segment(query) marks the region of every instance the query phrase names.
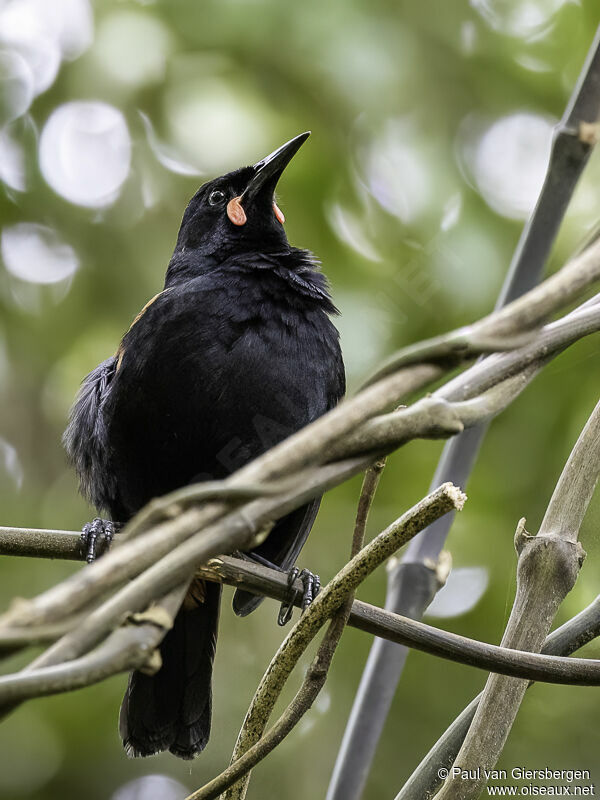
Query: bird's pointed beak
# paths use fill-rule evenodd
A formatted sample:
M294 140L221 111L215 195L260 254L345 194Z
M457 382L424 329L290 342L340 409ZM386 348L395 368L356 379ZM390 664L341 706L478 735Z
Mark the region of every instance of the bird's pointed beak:
M284 170L298 150L310 135L310 130L293 138L281 146L269 155L254 165L255 173L241 196L240 201L243 208L247 208L259 195L268 196L268 201L272 202L275 187Z

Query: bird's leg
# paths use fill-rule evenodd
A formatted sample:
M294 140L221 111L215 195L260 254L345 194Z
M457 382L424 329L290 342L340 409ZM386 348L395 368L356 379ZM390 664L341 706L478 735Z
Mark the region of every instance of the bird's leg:
M81 535L82 543L82 548L86 556L87 563L91 563L96 559L97 555L96 551L98 540L104 541L105 545L105 550L109 548L115 533L119 531L122 526L121 523L111 521L100 518L95 518L91 522L84 524Z
M320 590L321 585L319 576L306 569L299 571L297 567L292 567L288 573L288 586L291 590L297 578L301 579L303 586L300 605L302 614L313 601ZM278 624L283 627L291 618L295 604L299 598L300 592L296 589L291 600L282 603L280 609L278 617Z
M288 586L291 591L297 578L301 579L303 586L300 606L302 613L311 604L319 592L321 587L320 579L318 575L306 569L300 570L296 567L292 567L288 572ZM278 616L278 624L284 627L291 618L295 606L300 594L299 590L295 590L291 600L282 602ZM253 552L248 553L236 551L234 555L244 560L255 562L283 573L282 567Z

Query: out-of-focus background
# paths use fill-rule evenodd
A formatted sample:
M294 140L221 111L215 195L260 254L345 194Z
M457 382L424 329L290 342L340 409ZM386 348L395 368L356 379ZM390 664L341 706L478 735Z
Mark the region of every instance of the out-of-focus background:
M59 441L80 378L115 350L132 317L160 287L186 202L203 180L260 158L306 128L314 134L283 176L279 198L291 243L312 249L321 258L342 314L340 324L351 390L390 350L477 318L491 309L524 222L536 198L545 171L553 125L561 115L598 23L597 0L446 0L439 2L224 0L129 0L0 0L0 525L78 529L93 513L79 497ZM191 764L168 755L133 762L124 756L117 733L117 716L125 675L79 692L28 703L0 725L0 798L11 799L177 800L225 767L250 696L282 635L270 600L248 619L234 618L226 589L216 664L213 735L207 751ZM469 487L469 503L456 521L448 543L456 568L469 568L456 601L466 613L435 621L455 632L499 642L514 591L513 531L521 515L535 531L567 454L598 396L598 341L590 338L557 359L491 428ZM431 744L485 681L483 673L414 652L394 704L365 798L391 798ZM280 748L254 772L251 797L322 798L370 643L368 636L348 629L318 704ZM595 769L598 782L600 697L596 689L537 686L529 692L499 766ZM442 444L416 441L390 459L371 519L373 533L425 494ZM328 494L301 562L327 578L346 560L359 478ZM554 269L600 218L600 154L595 154L575 197L551 261ZM13 596L32 596L80 567L72 564L0 558L0 598L3 609ZM600 501L594 500L581 535L589 558L559 617L564 620L593 599L598 590ZM382 569L361 588L360 598L382 605L386 578ZM473 586L485 581L489 586L473 609ZM598 644L586 651L600 658Z

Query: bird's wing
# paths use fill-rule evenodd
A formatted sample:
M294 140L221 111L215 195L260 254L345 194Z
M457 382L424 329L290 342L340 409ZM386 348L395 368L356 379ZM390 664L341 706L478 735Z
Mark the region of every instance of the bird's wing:
M276 567L280 567L283 571L288 571L294 565L314 523L322 498L316 498L309 503L295 510L279 521L262 544L255 548L252 552ZM239 616L246 616L261 604L265 598L242 589L236 589L233 600L233 610Z
M308 537L315 521L322 498L318 497L279 520L267 537L253 552L269 562L285 571L293 567ZM345 394L345 371L341 351L338 345L336 354L333 360L327 388L327 411L335 407ZM242 617L250 613L261 603L263 598L238 588L234 595L233 606L235 613Z
M68 425L63 436L63 443L69 458L75 468L79 478L82 494L98 509L109 509L114 516L114 509L118 506L116 481L109 464L109 453L107 429L103 413L103 406L110 391L112 381L117 369L117 357L113 356L102 363L85 378L70 413Z

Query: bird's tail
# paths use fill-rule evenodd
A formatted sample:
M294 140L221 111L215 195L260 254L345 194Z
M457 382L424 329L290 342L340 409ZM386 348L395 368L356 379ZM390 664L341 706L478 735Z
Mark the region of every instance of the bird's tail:
M181 758L190 759L203 750L210 736L212 698L211 681L217 634L221 589L220 584L196 581L192 586L184 604L176 617L173 628L167 633L160 647L162 666L155 675L147 675L137 671L131 673L127 689L121 706L119 728L125 749L130 756L147 756L166 750Z

